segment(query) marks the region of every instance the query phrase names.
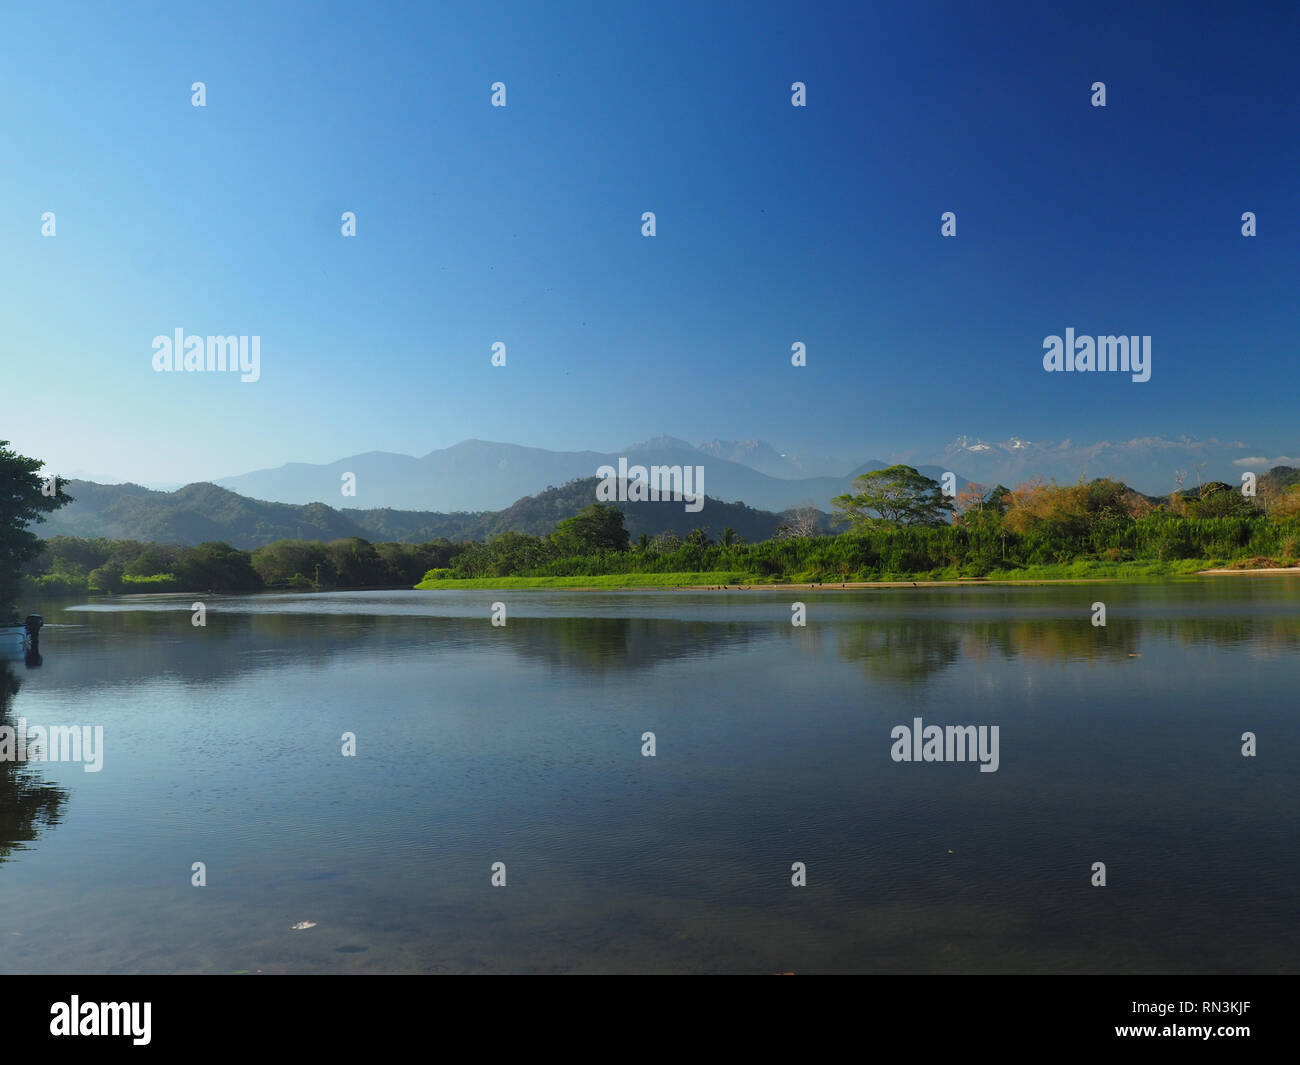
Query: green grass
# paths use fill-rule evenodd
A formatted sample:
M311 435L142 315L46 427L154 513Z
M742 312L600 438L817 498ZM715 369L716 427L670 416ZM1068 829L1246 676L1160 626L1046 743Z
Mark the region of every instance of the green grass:
M1184 559L1169 561L1134 561L1116 562L1084 559L1062 564L1036 564L1013 570L995 570L988 573L985 580L1115 579L1182 576L1191 576L1198 572L1221 564L1209 559Z
M748 583L749 579L745 575L733 572L679 572L675 573L632 573L583 576L543 577L497 577L462 579L425 580L414 586L419 590L493 589L602 588L671 587L693 585L715 585Z
M552 577L505 577L425 580L414 586L421 590L485 589L641 588L725 585L774 585L803 583L823 579L829 588L842 582L857 583L912 581L922 584L930 581L963 579L971 582L1072 580L1139 579L1191 576L1201 570L1225 566L1224 561L1213 559L1188 559L1168 561L1134 561L1116 562L1084 559L1062 564L1037 564L1016 569L994 570L979 578L964 576L956 569L948 568L919 573L886 573L867 578L857 575L818 578L814 575L804 574L775 579L729 571L618 574Z

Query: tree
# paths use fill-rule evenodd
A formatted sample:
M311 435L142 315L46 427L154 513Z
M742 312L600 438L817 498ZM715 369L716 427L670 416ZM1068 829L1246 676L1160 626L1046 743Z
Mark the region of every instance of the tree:
M19 578L24 565L42 552L42 544L38 537L27 529L28 524L44 521L44 516L73 501L63 490L62 481L56 478L49 489L38 473L44 465L41 461L20 455L8 448L8 441L0 439L0 616L13 611Z
M959 516L964 518L971 512L982 513L988 501L989 490L984 486L972 481L967 484L962 490L958 492L954 501L954 509Z
M211 591L220 593L258 589L263 585L257 572L252 566L249 553L238 550L223 542L206 542L186 551L179 562L176 575L183 589L196 592Z
M123 577L123 567L120 563L110 562L91 571L88 578L90 586L106 594L116 595L122 592L124 586Z
M819 513L815 507L810 504L806 504L783 512L783 520L774 533L773 539L808 538L817 535Z
M595 503L586 507L576 515L560 522L551 534L551 538L563 554L570 556L588 555L611 551L627 551L630 540L629 535L624 526L624 515L620 509L609 504Z
M526 575L543 567L554 560L559 550L551 539L508 530L494 537L484 545L478 575L487 576L505 576Z
M1300 484L1296 484L1274 495L1271 505L1270 514L1277 518L1285 518L1300 517Z
M649 544L651 552L661 555L673 553L682 546L682 539L677 533L671 530L665 530L654 537Z
M333 584L335 575L324 545L316 542L293 540L278 540L257 549L252 553L251 564L267 586L289 583L299 584L314 579L317 565L326 570L327 580Z
M330 542L325 548L326 554L333 568L338 584L342 587L375 587L385 583L386 567L371 542L359 537L349 537Z
M953 511L952 503L942 493L939 483L904 465L895 465L885 469L861 475L854 480L855 494L844 494L832 500L836 521L849 524L856 532L879 525L942 525Z
M1019 485L1006 496L1006 524L1011 531L1021 535L1040 533L1054 541L1077 541L1087 534L1090 521L1090 496L1088 487L1082 483L1066 486L1045 483L1039 478Z
M157 545L152 545L123 567L124 575L132 577L147 577L159 574L174 573L178 567L179 553Z
M1244 497L1240 491L1225 483L1212 481L1200 487L1197 499L1188 503L1193 517L1200 518L1233 517L1248 517L1258 512L1253 502Z
M45 538L42 559L50 559L52 565L54 559L63 558L72 563L80 566L88 572L102 565L109 560L113 547L113 541L101 538L93 540L67 536ZM33 577L42 571L41 565L29 563L26 572Z
M384 583L402 586L410 586L421 580L425 572L433 567L429 560L429 554L421 546L399 543L389 542L375 545L375 550L384 567Z

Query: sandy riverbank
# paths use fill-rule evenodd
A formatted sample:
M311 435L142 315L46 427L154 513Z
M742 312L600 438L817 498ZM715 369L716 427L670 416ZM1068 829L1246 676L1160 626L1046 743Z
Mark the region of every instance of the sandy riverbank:
M1204 576L1235 575L1242 576L1288 574L1300 574L1300 567L1276 567L1274 568L1240 569L1211 569L1197 572L1196 576Z
M810 590L848 591L878 588L915 588L919 589L937 587L1012 586L1059 584L1088 584L1131 581L1135 579L1130 577L1094 577L1090 578L1041 578L989 580L972 578L955 580L832 582L814 584L802 583L728 585L700 585L668 586L668 590L708 591L717 590L769 591ZM628 588L619 590L657 590Z

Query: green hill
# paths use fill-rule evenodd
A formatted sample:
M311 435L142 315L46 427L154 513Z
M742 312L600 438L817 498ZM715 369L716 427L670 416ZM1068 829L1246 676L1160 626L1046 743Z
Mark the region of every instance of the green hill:
M452 514L384 509L336 509L320 503L297 505L253 500L209 483L194 483L172 492L153 491L134 484L106 485L77 480L67 481L67 491L76 500L33 529L44 538L67 536L129 540L192 546L217 540L247 551L283 539L325 542L356 536L375 542L423 543L440 538L480 541L507 531L546 536L560 522L595 501L595 476L556 487L519 500L503 511ZM715 537L727 528L749 541L771 538L784 519L781 515L707 497L703 511L688 513L681 502L616 503L625 514L626 526L633 538L669 531L684 535L696 527L707 527ZM816 516L818 528L826 528L825 514Z
M572 516L596 500L597 477L576 480L519 500L506 509L493 512L446 514L385 509L341 511L351 520L368 531L366 537L377 542L385 541L421 543L440 538L481 541L505 532L517 532L540 536L549 534L561 520ZM750 542L770 538L785 519L785 515L754 509L742 503L724 503L706 496L705 506L697 513L687 512L681 502L614 503L625 514L625 526L634 540L643 534L651 536L670 531L683 536L698 527L708 528L715 537L727 527ZM823 531L828 527L826 514L817 515L817 527Z
M207 541L222 541L245 550L284 538L328 541L351 536L366 536L350 519L324 504L292 505L251 500L209 483L194 483L172 492L156 492L134 484L106 485L72 479L65 488L75 501L32 530L44 538L65 535L94 539L100 537L194 546Z

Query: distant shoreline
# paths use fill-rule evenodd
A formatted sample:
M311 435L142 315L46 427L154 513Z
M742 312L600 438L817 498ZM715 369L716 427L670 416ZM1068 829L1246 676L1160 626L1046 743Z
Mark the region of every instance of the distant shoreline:
M840 582L821 584L796 583L727 585L637 586L616 589L590 586L549 590L597 591L635 591L658 590L707 591L790 591L850 591L877 588L907 588L997 586L1156 582L1168 580L1188 580L1186 575L1161 577L1105 577L998 579L966 578L955 580L881 581ZM1193 576L1256 574L1300 574L1300 567L1247 570L1212 570L1200 571ZM504 590L548 590L544 588L532 589L501 589Z
M1129 575L1057 578L1052 577L1000 578L995 579L973 578L930 580L896 580L808 583L754 583L734 579L709 583L642 583L612 584L578 583L592 578L484 578L424 582L415 590L428 591L549 591L608 592L671 591L765 591L769 592L808 591L857 591L873 589L978 587L985 586L1068 585L1107 583L1147 583L1190 580L1203 575L1270 574L1300 574L1300 567L1247 570L1209 570L1192 573L1151 576Z
M1300 566L1293 567L1282 567L1243 569L1229 569L1221 568L1198 571L1196 576L1248 575L1300 574Z

